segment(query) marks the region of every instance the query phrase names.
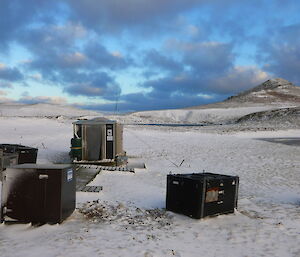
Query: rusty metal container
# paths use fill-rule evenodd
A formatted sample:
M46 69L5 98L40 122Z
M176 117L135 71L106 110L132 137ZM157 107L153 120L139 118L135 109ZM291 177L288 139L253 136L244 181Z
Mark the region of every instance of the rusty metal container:
M186 215L193 218L199 219L208 216L212 216L229 213L233 213L235 208L237 207L239 177L233 176L210 173L194 173L190 174L173 174L167 175L167 184L166 207L167 210Z

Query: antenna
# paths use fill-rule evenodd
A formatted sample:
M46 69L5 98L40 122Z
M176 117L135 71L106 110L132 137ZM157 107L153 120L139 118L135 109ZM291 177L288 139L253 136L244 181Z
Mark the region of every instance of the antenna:
M117 93L116 98L115 107L114 114L117 114L118 112L118 104L120 96L120 93Z

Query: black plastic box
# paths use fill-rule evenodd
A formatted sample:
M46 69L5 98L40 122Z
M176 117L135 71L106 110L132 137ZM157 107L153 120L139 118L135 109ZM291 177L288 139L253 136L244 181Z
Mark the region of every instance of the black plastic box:
M18 164L31 163L36 163L38 151L38 150L39 149L26 146L15 144L0 144L0 148L2 149L4 153L17 153L19 156L18 160Z
M6 217L22 222L43 223L60 223L70 215L71 215L75 208L76 202L76 177L71 165L57 164L42 165L32 164L23 164L10 167L3 172L3 176L1 216L1 220L4 222Z
M239 178L240 177L209 173L195 173L191 174L177 174L167 175L167 184L166 207L167 210L186 215L193 218L199 219L208 216L212 216L222 214L233 213L237 205Z

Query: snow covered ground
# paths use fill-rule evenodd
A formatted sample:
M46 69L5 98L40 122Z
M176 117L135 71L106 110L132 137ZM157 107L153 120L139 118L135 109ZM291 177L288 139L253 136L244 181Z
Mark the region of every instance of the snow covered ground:
M262 105L260 106L245 107L233 108L219 108L197 109L182 109L151 111L136 112L128 115L118 116L120 115L111 115L110 118L118 120L123 123L163 123L199 123L203 124L208 123L225 123L232 120L251 113L256 112L270 110L278 108L271 105Z
M163 256L209 256L251 257L256 256L300 256L300 145L287 145L279 140L275 143L265 140L276 138L299 138L300 130L252 132L240 132L222 133L221 129L216 132L208 129L191 128L167 128L136 126L126 126L124 130L124 147L129 157L146 162L147 170L137 170L136 174L108 171L101 172L90 185L103 185L103 191L99 193L77 193L77 208L73 215L60 225L45 225L33 228L30 224L0 225L0 256L6 257L19 256L42 257L121 256ZM203 172L213 172L240 176L240 186L238 211L233 214L198 220L191 219L185 216L165 211L166 175L170 173ZM1 117L0 143L19 143L39 148L38 163L67 161L72 131L71 120L64 119ZM181 167L176 167L184 160Z

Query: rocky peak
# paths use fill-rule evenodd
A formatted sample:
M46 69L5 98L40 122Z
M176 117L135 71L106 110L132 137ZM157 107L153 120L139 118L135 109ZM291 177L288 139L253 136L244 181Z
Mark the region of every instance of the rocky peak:
M271 79L266 81L258 86L252 89L251 91L256 91L265 90L274 89L280 87L284 88L285 87L294 86L293 83L290 82L284 79L280 78L274 78L276 79Z
M251 89L245 91L235 96L230 97L229 99L231 99L237 97L241 97L253 93L262 91L275 90L278 88L283 88L281 89L288 88L295 88L296 86L292 83L287 80L280 78L274 78L276 79L271 79L266 81L259 85Z

